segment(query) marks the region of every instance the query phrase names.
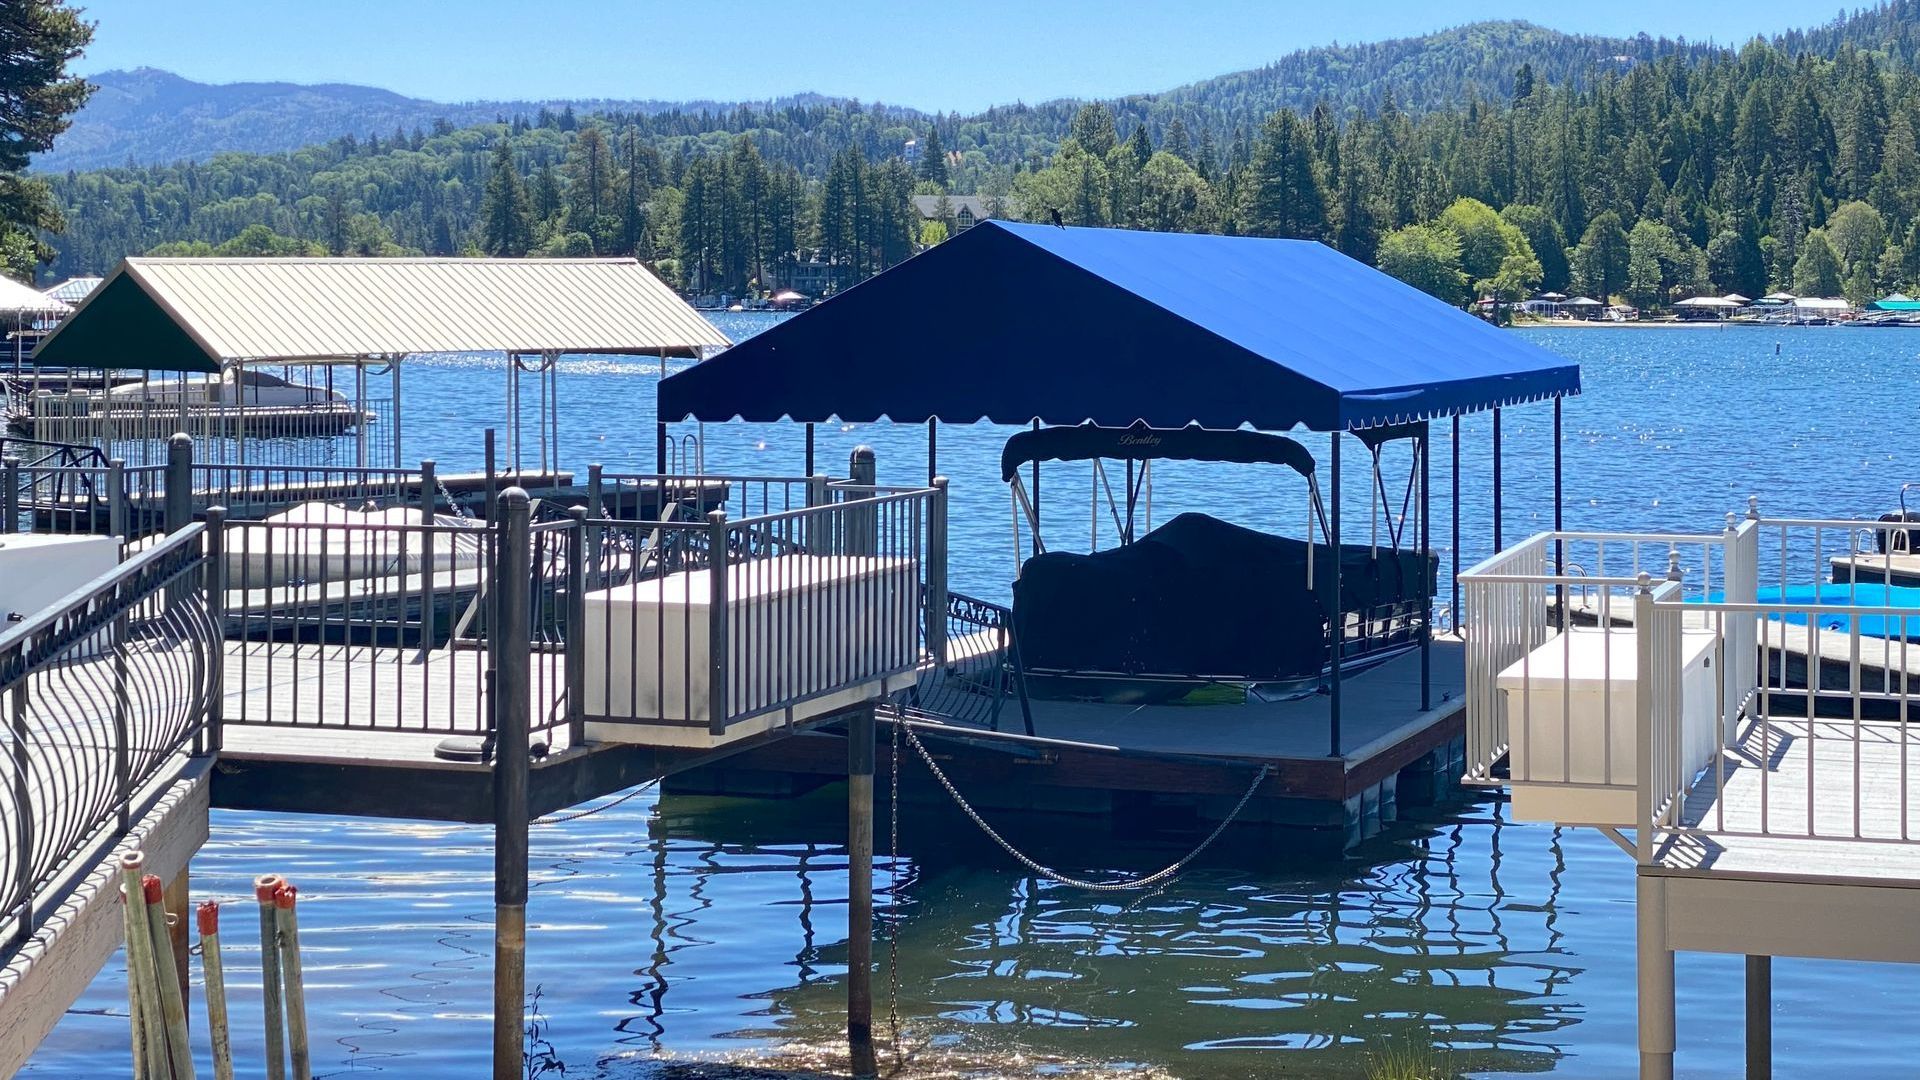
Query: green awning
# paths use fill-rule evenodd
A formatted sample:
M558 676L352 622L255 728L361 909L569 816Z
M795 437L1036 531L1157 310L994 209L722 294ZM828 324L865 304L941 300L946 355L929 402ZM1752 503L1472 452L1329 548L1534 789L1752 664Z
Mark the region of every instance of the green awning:
M1888 299L1873 302L1870 307L1876 310L1887 311L1914 312L1920 312L1920 300L1894 300Z
M84 369L131 369L213 373L222 370L217 358L200 342L132 275L118 271L82 301L78 308L45 340L33 356L36 364Z

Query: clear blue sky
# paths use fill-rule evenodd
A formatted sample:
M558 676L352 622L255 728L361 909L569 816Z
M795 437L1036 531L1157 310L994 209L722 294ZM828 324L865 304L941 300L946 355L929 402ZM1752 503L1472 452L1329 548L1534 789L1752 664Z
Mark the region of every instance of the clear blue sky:
M1520 17L1562 30L1612 34L1640 32L1728 43L1832 18L1837 7L1770 0L1612 0L1604 4L1439 0L1206 0L1131 4L1083 0L973 0L958 4L815 0L788 3L631 0L77 0L99 24L95 43L80 66L84 72L152 65L205 81L352 82L447 101L571 97L750 100L807 90L932 109L976 110L990 104L1153 91L1265 62L1303 46L1407 36L1479 19Z

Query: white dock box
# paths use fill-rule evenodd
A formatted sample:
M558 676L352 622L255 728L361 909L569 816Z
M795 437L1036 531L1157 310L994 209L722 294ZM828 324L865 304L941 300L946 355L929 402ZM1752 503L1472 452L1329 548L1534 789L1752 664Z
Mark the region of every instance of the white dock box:
M97 578L111 572L120 562L120 543L115 537L99 536L33 534L0 534L0 621L0 632L37 614ZM75 647L91 652L102 646L103 642L88 648L86 643Z
M1582 627L1554 637L1500 673L1497 680L1509 741L1509 786L1514 820L1632 827L1637 821L1637 637L1632 627L1616 625L1609 630ZM1713 662L1715 635L1702 629L1682 632L1682 724L1687 762L1703 766L1714 750L1718 705Z
M855 556L788 555L729 565L727 576L730 695L735 716L773 703L805 697L790 708L793 721L805 720L913 684L919 645L917 563L907 559ZM591 740L705 748L786 724L790 710L775 708L732 725L722 737L709 734L711 582L709 572L701 569L591 592L585 595L585 711Z

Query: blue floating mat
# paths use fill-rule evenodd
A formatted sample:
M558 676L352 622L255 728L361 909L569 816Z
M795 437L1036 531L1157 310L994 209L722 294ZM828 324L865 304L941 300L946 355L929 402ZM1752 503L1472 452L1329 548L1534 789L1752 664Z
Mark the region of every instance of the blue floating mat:
M1843 614L1814 613L1820 630L1848 633L1857 618L1861 635L1897 640L1904 634L1909 641L1920 647L1920 588L1869 583L1839 583L1758 589L1756 598L1758 603L1816 607L1855 607L1913 609L1917 614L1908 617L1877 615L1850 616ZM1774 620L1802 626L1809 624L1809 612L1802 611L1770 616ZM1716 591L1705 598L1710 602L1721 602L1723 594ZM1701 597L1691 597L1688 602L1701 602Z

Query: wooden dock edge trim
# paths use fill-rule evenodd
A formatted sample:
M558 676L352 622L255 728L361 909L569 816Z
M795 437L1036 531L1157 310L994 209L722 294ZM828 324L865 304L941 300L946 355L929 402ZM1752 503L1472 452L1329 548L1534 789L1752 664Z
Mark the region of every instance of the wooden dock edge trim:
M1346 774L1347 794L1351 796L1375 785L1417 761L1434 750L1466 735L1466 713L1464 701L1446 703L1426 715L1440 714L1436 721L1396 741L1392 735L1385 736L1347 758L1352 763Z
M44 924L0 972L0 1076L10 1076L21 1069L118 948L124 938L124 919L120 908L117 860L121 853L138 848L145 852L148 869L167 881L177 876L207 839L210 783L206 759L196 759L189 767L149 791L145 811L134 823L131 833L87 873L48 916Z
M778 727L709 749L697 750L602 742L569 749L535 762L530 776L529 815L535 819L648 782L660 780L679 772L717 763L746 752L762 749L837 721L852 709L848 709L792 725Z
M284 756L223 752L212 773L211 804L220 809L323 814L349 813L358 817L486 824L492 821L492 770L484 766L424 760L406 762Z

